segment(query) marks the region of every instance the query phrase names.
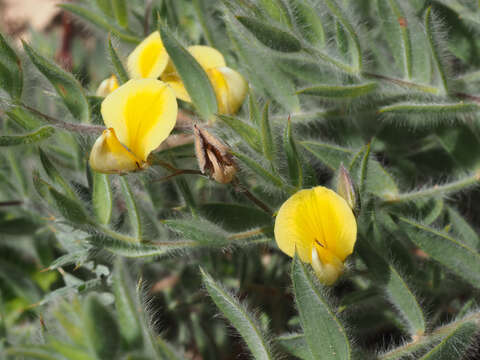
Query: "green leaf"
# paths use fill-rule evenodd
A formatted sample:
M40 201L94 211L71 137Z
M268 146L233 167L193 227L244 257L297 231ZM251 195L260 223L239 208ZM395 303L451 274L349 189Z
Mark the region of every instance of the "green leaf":
M26 52L32 62L37 68L50 82L68 109L75 119L81 122L90 122L90 111L84 91L81 85L73 76L42 56L31 47L24 42L23 45Z
M9 111L5 112L9 119L10 119L26 130L32 131L42 126L44 122L36 116L36 115L29 111L21 107L13 107Z
M251 148L260 153L262 152L261 139L256 129L250 125L243 121L237 118L232 116L222 115L217 115L217 118L227 125L247 143Z
M226 232L218 226L208 221L200 219L168 219L161 222L180 236L185 239L194 241L200 245L217 247L229 244L228 233Z
M39 226L40 225L27 218L12 218L0 219L0 234L13 235L30 235L34 233Z
M273 169L275 150L272 132L270 124L269 115L269 107L267 102L264 107L262 116L261 121L261 126L260 126L263 151L265 157L271 164Z
M322 20L317 11L314 7L309 4L308 0L293 0L293 5L296 11L296 20L298 23L301 32L304 38L308 41L314 45L317 45L321 47L325 46L325 32Z
M286 125L283 137L283 147L287 160L288 170L291 184L296 187L301 187L303 183L303 174L302 165L300 159L293 136L292 132L291 121L289 117Z
M428 41L430 46L431 53L439 76L441 81L442 88L445 94L448 94L449 88L448 80L444 66L442 62L442 56L439 41L436 37L437 25L431 10L431 6L426 9L424 19L424 23Z
M449 235L443 232L427 226L425 226L407 218L400 217L399 219L403 226L402 227L409 236L410 240L431 257L468 282L476 288L480 288L480 256L478 252L463 244L453 238Z
M94 211L97 218L100 223L105 225L109 223L111 218L112 213L113 201L113 196L109 176L105 174L102 174L97 172L93 172L93 179L92 202Z
M127 1L125 0L111 0L114 14L118 24L124 28L128 28L128 16Z
M92 293L87 298L83 306L83 324L90 348L97 356L100 360L109 360L115 358L120 343L118 329L115 319L108 309L101 302L97 294Z
M377 84L373 82L368 83L355 85L318 85L305 88L297 91L297 94L302 94L313 95L330 98L349 98L362 96L368 94L372 92L377 88Z
M20 135L4 135L0 136L0 147L5 146L27 145L30 144L42 141L50 137L55 133L55 129L51 126L43 126L32 132Z
M133 290L128 277L126 269L126 264L120 258L115 262L115 266L113 274L113 290L115 297L115 303L116 311L120 333L124 340L125 340L129 347L139 347L142 343L142 330L135 299L132 295Z
M66 358L55 351L41 346L30 346L32 345L24 347L10 347L6 350L6 354L13 356L21 356L22 358L26 357L30 359L47 360L63 360Z
M276 342L280 345L279 346L292 355L303 360L315 360L310 351L303 334L285 334L287 335L282 335L276 338Z
M99 9L106 15L110 17L112 17L113 13L112 3L111 0L96 0L96 3Z
M472 103L465 103L461 102L457 103L439 103L441 104L429 103L422 104L420 103L403 102L382 107L378 109L379 113L411 114L416 114L425 115L429 114L450 116L458 114L478 112L480 109L479 105Z
M21 99L23 84L23 72L21 62L15 51L11 48L4 37L0 33L0 88L5 90L13 99Z
M141 42L141 38L128 31L119 28L109 23L105 17L100 15L93 11L88 10L87 8L70 3L63 3L58 5L61 8L68 11L81 18L93 24L102 29L115 35L122 40L133 44L137 44Z
M51 195L55 205L58 210L65 218L67 220L73 223L80 224L86 224L90 223L90 219L82 206L75 200L59 192L53 187L49 186L48 189L50 195Z
M302 44L296 37L285 31L279 28L253 18L244 16L237 16L236 19L244 26L263 44L271 49L283 52L299 52L302 48Z
M337 317L334 311L323 294L321 289L316 283L311 273L299 259L295 256L292 267L292 280L295 298L305 336L305 340L309 347L314 359L335 360L347 360L351 358L351 348L344 328Z
M268 14L271 18L287 26L291 25L290 17L288 13L288 10L282 0L259 0L263 8Z
M447 209L450 222L451 222L453 232L459 236L463 241L464 244L473 249L480 250L480 238L477 233L468 223L454 208L449 206Z
M108 39L108 50L110 58L110 59L115 70L115 73L118 79L119 84L123 84L129 80L129 78L128 74L123 65L113 45L112 44L110 36Z
M352 55L352 60L355 73L356 72L360 72L362 69L362 55L360 43L356 31L349 21L343 10L339 7L335 0L325 0L325 2L330 11L338 20L342 25L346 32L348 33L353 44L353 47L350 47L349 51Z
M398 65L402 66L405 77L411 80L412 76L412 47L411 42L409 22L401 6L397 0L377 0L379 18L382 19L382 24L387 41Z
M459 326L451 333L447 336L437 345L426 354L419 359L422 360L447 360L463 358L464 355L471 346L475 344L476 336L478 329L478 325L473 322L468 322Z
M374 247L363 239L357 247L362 257L368 266L369 272L375 281L375 285L380 287L386 292L388 299L402 316L406 323L409 334L413 336L422 336L425 332L426 325L422 309L411 288L397 269L391 262L381 257ZM382 232L380 236L384 237L387 235Z
M214 281L211 276L202 269L200 269L204 285L211 298L223 314L231 323L240 334L250 350L254 358L258 360L267 360L274 359L273 353L271 347L257 321L247 309L239 303L239 301L219 284Z
M133 237L138 241L142 241L143 231L143 225L141 220L141 216L136 202L134 194L132 192L127 180L123 177L120 177L120 182L126 206L128 211L128 215L130 222L130 229Z
M274 186L282 188L285 185L282 179L268 171L263 166L253 159L243 154L238 152L232 151L232 154L236 157L254 172L262 178L268 183L273 184Z
M45 171L48 176L54 183L59 185L63 188L65 192L70 198L75 199L77 198L75 194L70 186L50 160L43 150L39 148L39 156L43 167Z
M160 25L159 29L163 43L185 87L201 117L205 120L210 120L213 114L218 111L216 96L211 83L207 75L200 65L195 59L175 38L165 26Z
M261 124L261 117L259 108L257 103L254 98L253 92L249 89L249 118L251 123L257 126Z
M350 163L350 160L354 153L353 150L345 148L332 144L315 141L303 141L299 143L306 148L305 149L311 153L317 158L326 166L332 171L336 171L339 167L342 162L346 164Z

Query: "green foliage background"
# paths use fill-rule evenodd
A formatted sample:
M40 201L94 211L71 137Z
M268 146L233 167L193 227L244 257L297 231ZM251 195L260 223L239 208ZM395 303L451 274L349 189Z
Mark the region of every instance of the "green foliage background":
M77 43L73 50L76 67L71 75L53 63L51 42L39 35L21 49L14 49L4 36L0 36L0 160L0 354L12 359L268 359L478 359L480 260L478 182L480 178L479 67L480 2L472 0L180 0L85 0L61 5L95 33L95 50L88 52ZM121 176L94 173L86 166L90 147L103 126L99 110L101 99L93 95L100 80L115 72L122 83L128 79L123 65L127 55L144 36L157 28L184 81L193 84L193 105L180 104L201 121L216 119L211 130L230 146L240 169L236 185L219 185L202 176L187 174L163 180L176 169L197 168L191 143L161 150L153 155L156 165L144 172ZM358 239L345 276L331 289L318 284L309 267L280 253L273 239L274 212L296 190L321 185L333 187L341 163L349 170L359 191ZM221 50L230 66L243 74L251 86L248 99L237 116L217 116L211 87L199 66L190 66L182 45L207 44ZM268 207L257 207L244 196L246 187ZM191 129L177 128L176 133L191 133Z

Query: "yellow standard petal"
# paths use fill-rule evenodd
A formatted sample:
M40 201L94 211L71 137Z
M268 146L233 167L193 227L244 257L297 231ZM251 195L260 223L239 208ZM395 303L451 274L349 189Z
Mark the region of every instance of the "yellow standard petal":
M138 159L145 161L152 150L156 149L168 136L175 126L177 114L177 104L174 92L167 84L155 79L132 79L105 98L101 107L102 116L106 126L114 129L119 141L133 153Z
M142 167L142 162L131 153L120 143L115 134L115 130L111 129L104 130L101 136L96 141L91 151L89 160L90 166L94 171L105 173L122 173L140 170Z
M248 84L242 76L242 75L230 68L226 67L220 67L207 70L207 74L214 89L216 96L218 107L218 112L221 114L225 114L230 115L236 113L243 103L248 91Z
M281 207L276 218L274 231L276 241L280 249L289 256L293 257L296 250L301 260L312 264L320 280L326 284L331 284L336 280L343 270L343 262L353 251L357 233L357 226L355 218L351 209L345 200L333 191L324 187L320 186L311 189L301 190L289 198Z
M119 84L117 79L115 75L112 75L108 78L103 80L100 84L96 92L97 97L98 96L104 97L106 96L118 88Z
M164 47L158 31L156 31L143 40L128 57L127 62L127 67L131 78L158 78L164 71L168 63L169 57Z

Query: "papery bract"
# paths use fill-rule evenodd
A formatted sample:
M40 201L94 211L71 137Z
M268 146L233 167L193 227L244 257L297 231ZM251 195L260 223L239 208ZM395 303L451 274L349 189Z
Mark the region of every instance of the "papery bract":
M104 97L106 96L115 90L119 87L118 81L115 75L111 75L110 77L103 80L100 84L96 91L96 95L99 96Z

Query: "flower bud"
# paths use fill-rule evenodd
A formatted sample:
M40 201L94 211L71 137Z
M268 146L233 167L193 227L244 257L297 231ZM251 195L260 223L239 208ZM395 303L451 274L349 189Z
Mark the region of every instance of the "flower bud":
M216 181L223 184L231 182L236 172L235 164L227 146L223 144L216 138L205 130L200 128L196 125L194 125L194 132L195 152L201 172L208 175Z
M96 95L101 97L105 97L118 88L119 86L117 79L115 75L112 75L108 78L103 80L100 84L96 92Z
M346 201L355 213L357 213L360 207L359 198L353 182L349 173L342 163L339 168L339 172L337 180L337 193L346 200Z

